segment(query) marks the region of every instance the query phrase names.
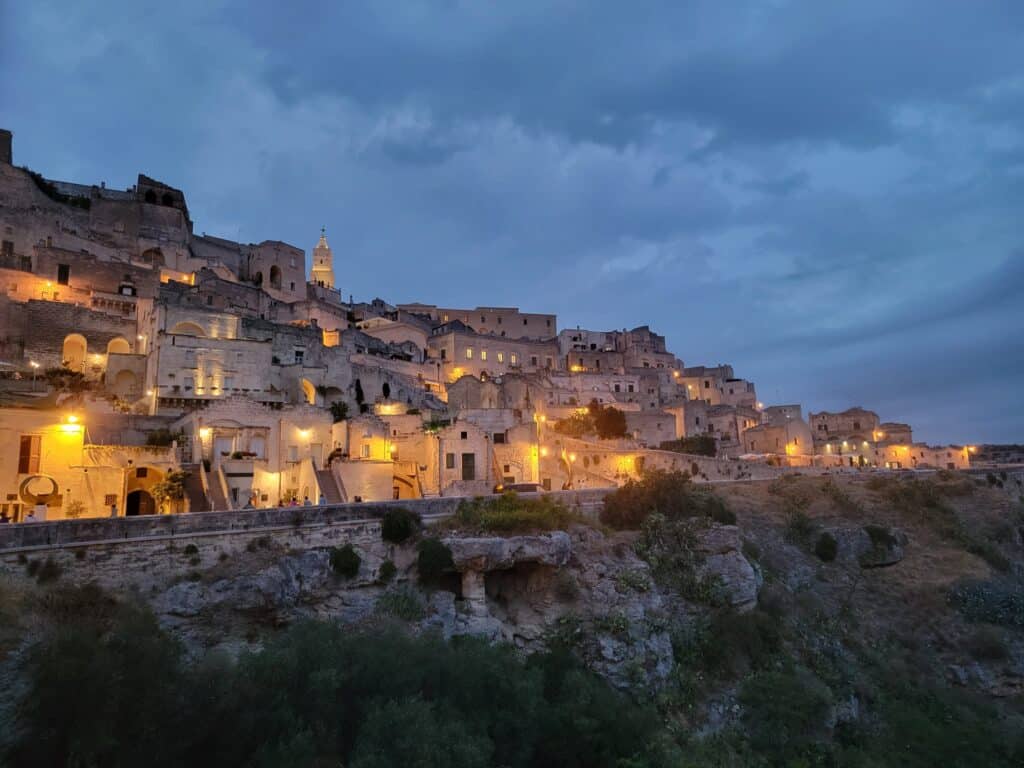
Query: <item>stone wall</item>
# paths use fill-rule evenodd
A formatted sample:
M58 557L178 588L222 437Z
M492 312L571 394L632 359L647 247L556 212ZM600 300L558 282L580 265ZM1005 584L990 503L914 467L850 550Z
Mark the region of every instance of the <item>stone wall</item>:
M303 531L303 536L311 541L324 534L314 533L315 529L375 525L388 509L399 506L418 512L427 522L452 514L463 499L458 497L439 497L395 502L369 502L327 506L295 507L117 518L88 518L38 523L0 525L0 552L15 553L21 550L74 548L98 546L107 547L127 544L146 546L154 540L185 539L239 534L242 547L249 539L270 533L287 537ZM549 494L571 507L588 513L602 501L608 490L594 489ZM0 554L0 564L17 559Z

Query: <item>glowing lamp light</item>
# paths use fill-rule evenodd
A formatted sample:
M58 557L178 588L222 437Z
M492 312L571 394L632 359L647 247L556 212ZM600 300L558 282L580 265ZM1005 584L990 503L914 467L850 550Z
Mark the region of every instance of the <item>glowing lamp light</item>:
M577 458L576 454L574 453L570 453L568 457L570 462L575 462Z
M38 362L34 361L30 361L30 366L35 369L37 369L41 366Z
M211 435L212 430L208 427L203 427L199 429L199 435L202 440L208 439Z
M307 440L310 438L312 431L311 429L300 429L299 434L302 439Z
M79 419L76 415L72 414L68 414L65 418L65 422L69 424L78 424Z
M547 447L541 447L539 453L540 451L540 456L544 457L548 457L549 451Z

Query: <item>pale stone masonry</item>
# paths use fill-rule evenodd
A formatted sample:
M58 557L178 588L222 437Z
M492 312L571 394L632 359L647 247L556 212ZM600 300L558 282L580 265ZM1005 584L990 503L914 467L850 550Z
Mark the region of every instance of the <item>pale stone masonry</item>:
M832 467L960 467L969 463L970 449L914 444L910 425L883 421L867 409L811 413L804 422L800 405L763 406L752 381L737 376L731 364L687 366L649 326L600 331L559 327L556 315L512 307L458 307L345 298L340 291L352 266L336 258L323 227L311 251L275 239L250 244L195 231L184 191L140 173L127 189L50 179L14 164L12 133L0 129L0 434L0 518L24 521L31 506L48 519L276 507L280 504L425 498L489 493L507 485L549 489L616 486L665 461L659 446L692 437L711 437L719 457L713 473L719 479L748 477L768 464ZM615 439L567 438L555 426L581 416L592 402L624 412L625 433ZM678 467L703 466L684 456Z

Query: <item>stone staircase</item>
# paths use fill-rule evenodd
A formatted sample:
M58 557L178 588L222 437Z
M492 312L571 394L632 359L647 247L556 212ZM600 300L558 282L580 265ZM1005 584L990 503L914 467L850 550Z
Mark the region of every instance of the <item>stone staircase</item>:
M328 467L324 469L315 469L316 478L321 492L324 496L328 504L340 504L346 501L343 493L339 486L337 479Z
M216 470L212 470L208 475L208 483L211 505L210 509L214 511L224 511L233 509L226 498L221 482L220 469L219 466Z
M184 483L185 497L188 502L188 508L190 512L202 512L209 511L211 507L204 490L201 473L202 467L198 464L183 464L180 468L188 473Z

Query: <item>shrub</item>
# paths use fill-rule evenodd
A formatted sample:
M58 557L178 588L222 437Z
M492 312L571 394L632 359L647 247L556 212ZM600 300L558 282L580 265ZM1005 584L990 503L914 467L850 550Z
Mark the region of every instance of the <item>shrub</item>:
M705 559L697 547L699 531L706 529L710 522L705 518L681 518L669 519L659 514L649 516L644 522L640 537L636 544L637 554L650 564L652 574L659 583L677 591L684 598L695 602L718 603L720 596L717 583L702 576L699 570Z
M396 544L403 543L419 530L421 523L419 515L405 508L397 507L388 509L384 514L381 525L381 533L383 540Z
M560 501L548 496L525 499L511 491L496 497L481 497L461 502L452 518L444 522L448 527L481 531L508 533L538 530L552 530L563 529L583 520L578 515L572 512Z
M620 571L616 577L616 585L618 591L623 593L631 591L641 592L645 592L649 590L651 585L647 576L644 572L635 570Z
M249 552L255 552L259 550L265 550L270 548L273 542L270 536L266 535L263 535L249 541L246 546L246 550Z
M957 585L950 592L949 601L970 621L1009 626L1024 627L1024 591L1020 584L991 581L973 581Z
M63 568L51 557L47 557L44 561L36 560L28 561L26 568L27 575L36 579L37 583L41 585L55 581L60 578L63 573Z
M357 575L361 564L361 558L349 542L341 547L332 548L330 552L330 565L335 574L344 578L351 579Z
M825 562L831 562L835 560L838 553L838 543L835 537L829 532L824 532L819 535L814 550L818 558Z
M809 541L815 530L815 525L808 515L804 511L796 510L789 513L786 526L786 539L795 544L806 545Z
M978 628L965 641L964 646L974 659L981 661L1003 661L1009 657L1009 650L1001 633L993 627L984 626Z
M198 554L198 548L196 544L190 543L183 548L183 555L190 556Z
M735 513L723 504L719 506L712 507L710 513L711 519L716 522L723 525L735 525L737 521Z
M419 621L425 614L425 607L423 601L418 592L408 586L402 586L384 593L378 600L375 610L381 614L407 621Z
M625 485L606 496L600 516L601 522L615 529L638 529L649 514L655 513L671 518L704 517L719 520L730 520L734 523L736 518L727 508L723 500L708 489L694 486L688 473L654 470L645 474L641 480L630 480Z
M417 569L421 580L425 582L435 582L444 574L454 569L451 549L437 538L425 538L419 542L418 547Z
M334 423L338 423L344 421L348 418L348 404L343 401L336 401L330 404L329 409Z
M378 570L378 581L382 583L388 583L394 578L397 573L397 568L394 562L390 560L384 560Z
M738 671L744 663L754 669L763 668L780 650L783 642L778 619L760 608L743 613L724 611L715 614L701 633L697 642L697 650L703 662L710 671L731 674Z
M743 719L752 747L783 764L793 764L790 760L796 757L809 746L819 741L832 701L831 691L807 670L794 669L789 670L764 672L747 680L741 687L739 699L743 707Z

